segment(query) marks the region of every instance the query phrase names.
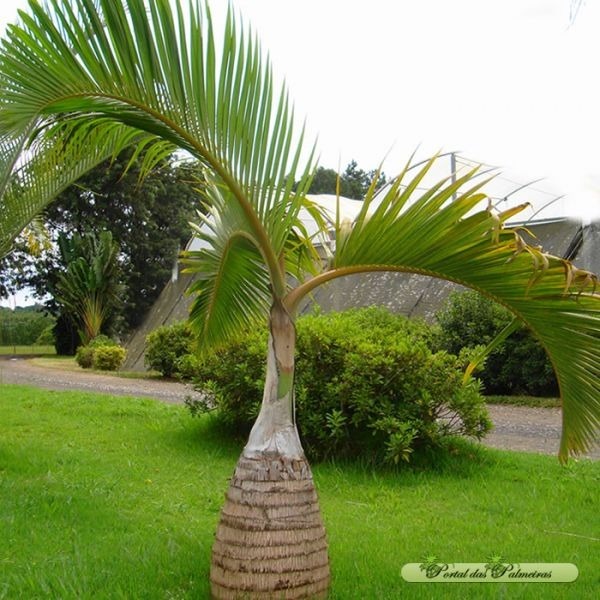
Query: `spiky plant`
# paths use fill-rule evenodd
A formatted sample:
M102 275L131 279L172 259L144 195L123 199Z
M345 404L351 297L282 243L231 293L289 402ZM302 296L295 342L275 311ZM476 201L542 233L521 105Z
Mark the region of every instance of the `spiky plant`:
M455 181L443 180L422 194L419 187L435 159L412 171L407 167L379 197L374 182L354 223L336 221L331 260L324 264L303 222L301 211L308 210L326 240L327 224L305 195L314 169L312 147L305 148L303 133L295 134L293 112L285 90L275 90L271 70L254 38L230 12L218 44L207 5L193 0L185 8L176 0L51 0L45 9L33 2L19 25L9 28L0 59L4 87L0 97L0 128L15 136L32 127L45 139L52 139L52 128L67 123L71 127L113 128L118 140L138 132L177 147L198 159L209 174L206 195L208 215L197 229L202 248L188 255L188 267L200 274L190 319L205 346L219 344L249 323L267 323L270 332L263 406L233 475L217 533L210 573L214 598L297 598L325 596L329 580L326 541L311 475L297 433L294 418L294 356L296 311L303 298L322 283L359 272L402 271L439 277L474 288L505 305L534 331L549 353L557 373L563 404L563 433L559 457L584 451L594 438L600 415L600 297L595 293L593 276L524 243L518 232L503 225L518 209L501 215L479 207L485 198L473 171Z
M91 234L59 237L59 248L64 269L59 272L55 291L55 299L66 311L76 325L81 341L85 345L101 333L102 327L112 311L118 306L122 287L119 282L118 244L114 242L111 232L103 231L98 236Z

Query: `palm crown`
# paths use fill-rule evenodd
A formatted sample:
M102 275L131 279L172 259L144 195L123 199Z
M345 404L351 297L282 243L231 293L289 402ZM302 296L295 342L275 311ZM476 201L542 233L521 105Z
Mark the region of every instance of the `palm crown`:
M285 90L275 91L269 63L264 61L255 38L239 25L230 9L223 37L217 45L209 9L203 4L191 4L186 15L178 1L52 0L46 9L31 1L29 14L21 14L21 25L9 28L0 59L3 84L0 115L6 170L13 178L3 197L3 215L2 241L8 240L59 188L111 152L130 144L153 146L146 156L149 163L176 147L197 157L209 173L205 196L210 208L199 233L205 248L187 257L191 268L202 273L191 317L207 343L219 343L248 320L264 315L275 298L293 313L301 297L326 280L357 272L379 270L411 271L453 280L476 289L503 303L532 328L547 349L558 375L563 402L564 424L561 454L584 450L594 437L600 411L599 297L592 285L593 276L525 244L517 231L502 226L511 213L496 215L490 210L471 212L485 197L471 172L455 182L442 181L417 198L417 187L432 165L428 162L414 175L406 168L377 200L372 186L353 225L336 223L335 257L323 266L298 215L304 207L323 225L318 209L305 196L314 167L311 149L305 150L302 131L295 133L293 112ZM48 193L28 203L11 199L35 189L36 181L49 185ZM14 165L26 143L33 147L16 177ZM20 217L11 217L11 206L29 206Z

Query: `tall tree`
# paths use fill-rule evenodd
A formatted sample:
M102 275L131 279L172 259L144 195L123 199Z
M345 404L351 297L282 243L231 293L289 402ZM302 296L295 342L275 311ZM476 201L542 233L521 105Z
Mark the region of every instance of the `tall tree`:
M322 167L318 167L315 172L310 186L308 192L312 194L335 194L339 191L340 195L348 198L360 200L364 198L368 191L372 181L376 179L378 188L383 187L387 180L385 174L372 170L367 172L358 168L356 161L352 160L347 166L342 174L338 174L335 170Z
M205 166L207 211L196 231L201 247L188 255L188 266L199 273L191 319L204 345L218 344L249 323L268 323L270 333L263 405L233 475L216 537L211 574L214 598L324 597L329 575L325 537L309 466L305 458L294 421L294 321L300 301L322 283L354 273L392 270L420 273L456 281L497 299L531 327L547 349L557 372L563 401L563 433L560 456L582 451L593 441L600 414L600 296L589 286L594 276L526 244L517 231L503 226L506 219L522 207L500 214L479 207L486 198L473 170L454 182L445 179L423 193L418 189L436 158L412 170L409 165L377 198L372 184L353 223L336 219L332 259L325 265L300 215L306 209L325 232L327 227L317 207L305 199L314 167L302 135L295 134L293 115L285 89L275 94L270 67L262 60L258 44L229 13L222 42L217 45L210 14L203 3L190 3L188 11L172 0L51 0L52 11L31 3L31 17L9 30L0 59L0 69L5 85L0 95L0 128L16 133L35 122L42 137L44 123L94 124L99 130L118 122L124 136L138 129L188 151Z
M174 163L172 159L162 161L140 182L142 160L131 160L131 151L126 151L117 160L101 164L58 197L45 213L50 231L69 229L82 233L109 230L120 247L120 260L122 271L123 292L121 313L126 331L136 327L157 298L170 276L179 252L189 241L191 234L190 222L199 206L196 188L199 184L197 169L190 163Z

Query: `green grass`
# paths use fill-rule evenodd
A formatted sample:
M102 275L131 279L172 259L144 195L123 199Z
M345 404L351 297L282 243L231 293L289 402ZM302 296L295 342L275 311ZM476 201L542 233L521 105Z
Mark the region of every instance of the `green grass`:
M523 406L539 408L551 408L560 407L561 403L559 398L549 398L519 395L511 396L487 396L486 401L491 404L501 404L519 406Z
M133 598L164 599L209 597L208 576L211 546L222 500L240 448L221 438L210 417L192 420L182 406L164 405L148 399L116 398L93 394L53 392L5 384L0 391L0 598ZM600 549L597 504L600 462L583 461L561 468L553 457L496 451L462 444L456 454L440 461L434 470L373 471L360 465L322 464L313 468L329 537L333 581L331 599L464 598L556 598L589 599L600 597L597 556ZM445 562L485 562L491 554L500 554L511 562L574 562L581 571L574 584L524 583L496 584L408 584L399 577L403 563L420 561L425 554L434 554Z
M55 347L51 345L10 345L8 346L0 346L0 355L55 355Z

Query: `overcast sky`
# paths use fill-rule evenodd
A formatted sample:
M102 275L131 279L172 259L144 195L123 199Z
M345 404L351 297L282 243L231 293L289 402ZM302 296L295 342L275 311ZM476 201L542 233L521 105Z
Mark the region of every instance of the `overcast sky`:
M546 176L543 188L569 195L565 211L600 215L600 87L596 70L600 53L600 8L595 0L584 3L574 24L570 26L570 0L327 0L235 0L234 4L251 21L271 55L276 72L284 73L300 114L307 114L310 127L319 135L322 162L328 166L344 165L353 157L364 167L375 166L393 144L385 169L392 174L420 143L422 154L428 155L439 149L462 151L469 158L504 166L508 175L524 181Z
M306 116L310 132L318 136L322 165L334 167L355 158L363 169L374 168L393 147L384 167L387 173L394 174L419 144L422 157L439 150L457 150L475 160L502 166L508 177L521 181L547 177L537 188L568 195L560 210L588 216L600 215L600 165L598 147L600 140L600 88L597 67L600 50L600 5L595 0L586 0L572 26L568 17L572 0L277 0L232 0L233 4L253 26L273 60L275 73L286 79L299 116ZM11 21L25 1L1 0L0 22ZM225 0L212 0L215 13L228 5Z

